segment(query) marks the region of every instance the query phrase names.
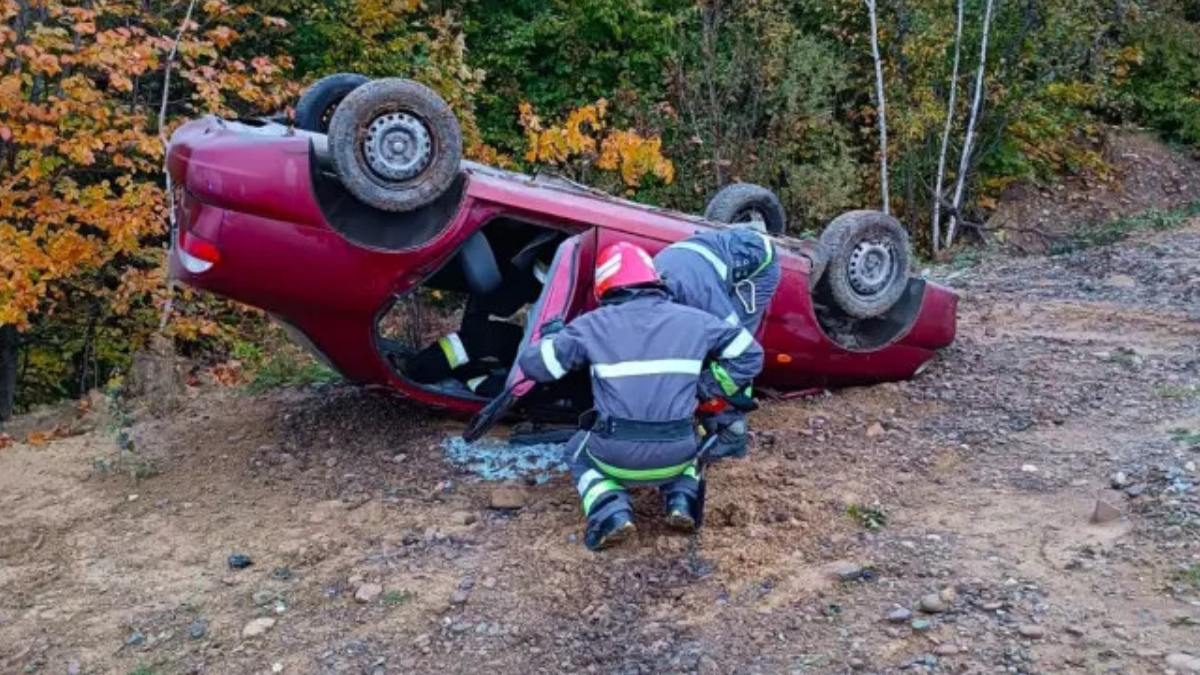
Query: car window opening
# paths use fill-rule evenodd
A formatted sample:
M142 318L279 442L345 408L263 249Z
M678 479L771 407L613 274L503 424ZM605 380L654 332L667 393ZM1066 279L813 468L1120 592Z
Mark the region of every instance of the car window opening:
M559 246L569 237L568 233L509 218L498 218L488 223L439 270L415 288L397 298L377 322L377 345L394 373L413 384L449 396L473 399L490 399L501 393L525 336L527 315L540 297Z

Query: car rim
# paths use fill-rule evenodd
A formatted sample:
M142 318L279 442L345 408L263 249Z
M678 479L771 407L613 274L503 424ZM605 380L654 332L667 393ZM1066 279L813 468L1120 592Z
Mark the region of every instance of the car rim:
M389 181L405 181L421 173L430 163L433 152L431 134L421 120L405 112L393 112L376 118L369 126L363 144L363 152L371 172Z
M740 212L733 222L742 223L766 223L766 218L763 213L756 209L751 208Z
M849 280L856 293L867 296L878 294L887 287L893 275L894 261L893 252L889 246L881 242L862 241L851 252L849 270Z

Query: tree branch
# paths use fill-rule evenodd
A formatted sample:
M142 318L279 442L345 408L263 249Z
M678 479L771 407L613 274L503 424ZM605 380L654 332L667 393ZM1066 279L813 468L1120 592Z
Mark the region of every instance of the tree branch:
M954 43L954 55L947 109L947 115L943 131L935 184L933 191L932 238L932 248L934 255L938 253L940 247L941 233L941 208L944 176L947 153L955 112L961 49L964 6L964 0L958 0L955 38Z
M875 70L876 82L877 113L880 139L880 148L882 209L885 214L890 213L888 180L888 148L886 114L886 108L882 67L882 62L878 46L876 0L864 0L868 10L871 34L871 44Z

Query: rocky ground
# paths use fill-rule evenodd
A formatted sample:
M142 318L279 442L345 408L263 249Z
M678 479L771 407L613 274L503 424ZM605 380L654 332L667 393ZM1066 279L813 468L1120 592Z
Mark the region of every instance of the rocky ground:
M651 495L639 501L640 535L623 547L596 556L582 548L579 506L568 478L498 489L445 462L439 444L461 426L392 401L346 389L291 390L255 397L229 389L191 389L182 412L163 418L132 409L126 430L135 452L118 455L113 433L96 419L125 420L98 402L64 439L38 437L0 450L0 670L4 673L652 673L1200 673L1200 221L1184 228L1056 258L1002 258L933 275L962 292L959 340L912 382L841 391L813 399L769 404L752 419L757 432L750 461L721 465L712 472L708 524L698 537L675 536L657 525ZM230 555L247 555L252 565L234 570Z

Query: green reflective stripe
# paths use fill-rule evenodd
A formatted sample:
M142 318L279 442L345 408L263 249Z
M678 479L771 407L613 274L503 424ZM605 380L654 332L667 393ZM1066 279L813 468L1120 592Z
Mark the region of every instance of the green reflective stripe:
M621 486L614 481L610 480L603 480L592 486L583 497L583 508L585 515L590 514L592 506L599 497L609 492L616 492L624 490Z
M769 266L773 260L774 254L774 246L767 236L760 232L756 232L761 238L765 248L766 253L766 257L764 261L748 278L753 278L757 276Z
M634 481L657 481L676 477L694 465L692 460L673 466L651 469L626 469L605 464L589 452L589 456L594 464L607 475L621 480Z
M724 368L714 361L710 366L710 371L720 386L725 395L731 396L737 392L740 388L732 379Z
M452 333L439 339L438 343L446 358L449 365L452 370L466 364L470 361L469 357L462 342L457 333Z
M697 480L699 480L698 472L694 463L686 468L681 475Z

